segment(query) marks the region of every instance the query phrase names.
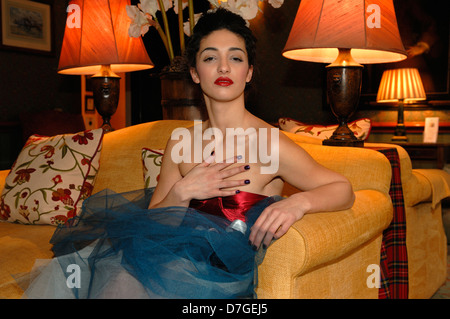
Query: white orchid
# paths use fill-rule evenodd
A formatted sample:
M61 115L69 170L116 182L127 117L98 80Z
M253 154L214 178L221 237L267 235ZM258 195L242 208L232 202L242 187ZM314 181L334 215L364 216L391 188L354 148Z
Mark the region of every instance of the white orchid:
M150 14L153 18L156 14L156 13L159 9L158 1L156 0L141 0L141 1L138 5L139 8L144 12Z
M182 53L184 52L184 34L190 36L195 25L201 14L194 14L193 0L141 0L137 6L133 5L127 5L126 8L127 13L131 20L129 31L129 36L134 37L144 36L148 31L151 25L156 28L166 48L171 62L173 61L174 55L166 11L172 8L179 17L179 29L180 45ZM254 19L260 10L259 4L266 0L208 0L212 8L223 7L242 16L247 21ZM187 7L189 10L189 21L184 23L182 15L179 11ZM284 2L284 0L268 0L266 1L275 8L279 8ZM157 11L161 11L164 28L162 28L156 16Z
M157 30L164 44L171 62L174 58L174 54L170 34L166 11L174 7L172 0L140 0L140 2L137 6L133 5L127 5L126 7L128 15L132 21L131 21L129 29L129 35L132 37L136 37L143 36L148 31L150 26L154 26ZM162 28L156 16L157 11L161 11L161 13L163 18L164 30ZM179 0L176 2L182 4L186 2L190 3L194 0ZM182 22L180 28L180 33L183 33ZM183 37L183 51L184 49L184 35ZM178 11L178 5L174 10ZM180 36L180 43L181 41L181 34Z
M259 9L258 4L258 0L243 1L245 0L230 0L228 2L229 6L233 9L232 11L239 13L246 21L250 20L256 17L257 14Z
M260 10L261 11L258 5L266 0L229 0L225 1L215 0L208 0L211 5L215 8L219 7L223 7L229 10L242 16L247 22L248 25L250 20L254 19ZM284 0L267 0L269 4L270 4L275 8L279 8L284 2Z
M190 21L186 21L188 22L184 22L183 26L184 32L187 36L191 36L191 25ZM194 14L194 25L195 25L202 15L202 13L197 13L199 14Z
M284 0L268 0L269 4L270 4L275 8L280 8L284 2Z
M179 14L179 5L176 0L175 3L173 6L174 10L177 15ZM187 6L188 8L188 0L183 0L181 1L182 9L183 11Z
M129 36L134 37L138 37L147 33L151 24L149 23L148 19L143 12L138 9L137 7L128 5L126 7L127 16L128 15L132 21L129 28Z

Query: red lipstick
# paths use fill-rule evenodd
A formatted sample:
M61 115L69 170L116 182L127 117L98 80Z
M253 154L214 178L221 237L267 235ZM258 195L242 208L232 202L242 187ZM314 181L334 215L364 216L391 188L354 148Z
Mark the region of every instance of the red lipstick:
M233 81L227 77L220 77L213 83L220 86L225 86L223 87L229 86L233 84Z

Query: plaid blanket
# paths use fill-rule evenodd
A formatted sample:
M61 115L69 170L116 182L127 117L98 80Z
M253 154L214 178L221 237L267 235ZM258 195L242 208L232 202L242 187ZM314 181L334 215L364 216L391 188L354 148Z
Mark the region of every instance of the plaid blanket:
M382 153L387 157L391 164L392 170L392 178L389 192L393 205L394 210L393 219L390 225L384 230L381 250L380 263L381 281L380 279L379 299L408 299L408 264L406 242L406 220L400 169L400 161L396 148L373 148Z

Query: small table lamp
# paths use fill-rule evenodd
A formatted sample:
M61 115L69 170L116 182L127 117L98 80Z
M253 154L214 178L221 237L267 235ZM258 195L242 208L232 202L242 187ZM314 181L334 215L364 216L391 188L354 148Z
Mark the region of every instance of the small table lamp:
M130 5L130 0L71 0L68 9L68 15L58 68L58 73L62 74L83 75L92 75L92 83L95 108L102 117L103 121L103 129L107 132L113 130L109 122L111 117L115 112L118 106L120 78L115 72L128 72L152 68L153 64L148 56L141 38L133 38L128 35L130 20L126 12L126 5Z
M377 102L383 103L384 102L398 102L398 121L392 141L407 141L406 131L404 123L404 103L409 103L422 100L426 100L426 95L418 69L412 68L402 68L400 69L393 69L384 71L381 80L377 96Z
M315 62L333 63L327 66L327 95L332 110L339 122L339 126L330 138L322 142L326 145L345 146L363 146L363 141L357 139L347 125L348 120L356 110L360 96L363 66L358 63L382 63L400 61L405 59L407 55L402 43L398 29L394 8L392 0L374 0L366 7L367 0L302 0L295 19L288 39L282 54L287 58Z

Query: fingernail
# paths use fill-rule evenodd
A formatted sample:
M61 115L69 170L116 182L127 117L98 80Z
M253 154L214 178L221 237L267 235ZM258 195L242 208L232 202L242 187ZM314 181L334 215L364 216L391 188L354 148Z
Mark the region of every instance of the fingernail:
M250 179L249 181L248 179L244 181L245 184L249 184L250 183Z
M266 250L267 249L267 245L265 244L263 244L263 249Z
M241 160L242 159L242 155L238 155L237 158L237 160Z
M252 249L255 251L257 251L257 247L254 245L252 245Z
M215 151L214 150L211 152L211 156L214 155Z
M240 190L236 190L236 192L234 193L239 194L240 192Z
M249 170L250 169L250 165L246 165L244 168L245 170Z

